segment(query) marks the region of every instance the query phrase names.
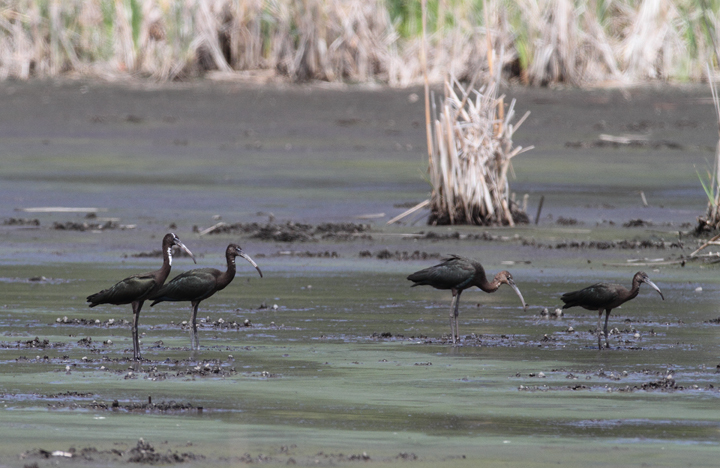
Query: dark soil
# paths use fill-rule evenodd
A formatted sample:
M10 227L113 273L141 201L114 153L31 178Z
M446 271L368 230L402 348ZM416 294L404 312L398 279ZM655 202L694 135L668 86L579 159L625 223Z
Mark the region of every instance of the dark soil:
M41 339L38 337L33 338L35 339L24 341L17 341L13 343L7 342L0 342L0 349L37 349L60 348L66 345L62 343L58 342L52 343L47 339Z
M440 254L417 251L412 252L402 251L403 252L397 251L392 252L387 249L383 249L374 253L368 250L364 250L359 253L360 258L376 258L382 260L392 260L409 261L422 260L439 259L443 257Z
M316 225L288 221L283 224L269 223L265 224L253 223L242 223L228 224L222 223L214 226L207 234L242 234L249 238L266 241L287 242L309 242L323 240L338 240L345 241L361 239L369 240L373 238L367 233L372 230L369 224L355 223L324 223ZM201 232L200 228L195 228L195 232Z
M40 226L40 222L38 219L18 218L7 218L3 220L3 225L10 226Z
M94 401L90 403L80 403L72 401L68 402L62 402L48 403L48 408L52 410L65 409L89 409L95 411L119 411L141 413L184 413L191 412L202 413L204 408L195 406L191 403L186 403L173 401L154 403L150 401L141 403L137 402L125 403L120 403L117 399L109 403L100 401Z
M302 258L339 258L338 252L334 251L322 251L318 252L304 251L293 251L283 250L275 253L274 256L278 257L287 256ZM259 254L257 258L262 258Z
M654 239L626 239L615 241L587 241L567 240L551 243L539 241L534 238L519 235L509 236L487 232L475 234L462 233L458 231L447 233L425 232L421 231L417 233L421 238L437 241L453 240L502 242L517 243L521 245L543 249L596 249L600 250L617 249L627 250L648 249L682 249L685 244L679 241L669 241ZM577 224L577 220L565 220L560 224L569 225Z
M113 221L110 221L94 223L90 222L81 222L68 221L64 222L54 222L51 228L55 230L78 231L85 231L94 230L98 231L103 230L125 229L127 227Z

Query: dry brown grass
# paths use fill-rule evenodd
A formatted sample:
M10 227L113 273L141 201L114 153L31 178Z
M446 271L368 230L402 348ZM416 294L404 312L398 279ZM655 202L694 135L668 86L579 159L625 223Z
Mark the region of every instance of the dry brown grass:
M373 81L401 87L422 82L422 68L419 57L422 36L402 37L387 7L386 0L6 0L0 6L0 78L52 77L64 74L96 75L106 78L135 75L167 80L196 75L206 70L232 71L271 70L278 76L295 81L310 80L366 82ZM428 37L427 70L429 82L442 83L448 71L461 80L487 74L490 61L502 69L504 78L517 77L530 84L561 82L583 85L610 80L629 83L650 79L703 80L704 63L715 60L711 41L720 42L719 0L651 0L640 2L625 0L487 0L484 11L476 0L441 0L434 14L446 19L435 23ZM485 41L489 30L494 41Z

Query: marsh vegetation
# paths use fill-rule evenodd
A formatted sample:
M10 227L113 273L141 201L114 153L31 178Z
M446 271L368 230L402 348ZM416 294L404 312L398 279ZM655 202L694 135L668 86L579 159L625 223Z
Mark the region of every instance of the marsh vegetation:
M180 80L212 70L216 77L264 80L279 78L293 81L320 80L334 82L379 82L398 87L420 83L423 69L419 55L422 39L420 1L380 0L280 0L272 1L196 0L166 1L112 0L14 0L5 3L0 15L0 77L21 79L79 75L116 79L126 75L144 76L159 80ZM450 72L462 82L479 75L489 76L493 60L504 77L535 85L563 82L575 85L600 84L604 82L635 83L648 80L701 81L706 63L717 62L712 43L720 43L719 0L596 1L586 0L432 0L428 2L428 70L431 81L440 84Z

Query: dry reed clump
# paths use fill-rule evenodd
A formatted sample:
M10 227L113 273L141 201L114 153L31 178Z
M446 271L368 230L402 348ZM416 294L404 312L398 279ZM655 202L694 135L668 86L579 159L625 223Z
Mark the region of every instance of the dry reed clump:
M69 73L115 78L128 73L168 81L212 70L226 73L257 70L296 81L308 80L380 82L399 87L421 83L424 69L419 59L422 37L415 25L417 8L408 8L405 0L7 0L0 11L0 78L53 77ZM702 80L704 64L713 61L713 41L720 44L720 0L616 0L599 2L592 0L443 0L433 3L426 71L431 82L441 83L448 71L461 80L487 72L487 64L494 59L506 77L517 77L525 83L539 85L560 82L582 85L610 80L629 83L650 79ZM488 31L494 40L486 41Z
M511 102L505 113L503 107L505 97L497 95L497 88L494 82L477 90L470 87L464 88L455 78L445 82L445 97L439 106L433 109L432 144L430 155L430 181L433 187L430 202L430 224L512 225L529 222L527 217L510 198L507 173L512 170L511 162L513 157L532 148L513 147L512 135L530 113L525 114L517 123L512 124L515 114L515 100Z
M708 204L705 218L699 217L697 226L695 230L696 234L703 234L709 231L715 232L720 230L720 99L709 65L707 71L714 106L716 114L718 135L718 142L716 146L716 155L713 169L707 173L707 183L704 182L702 176L698 173L699 178L708 200ZM720 237L720 235L716 235L710 242L716 242Z

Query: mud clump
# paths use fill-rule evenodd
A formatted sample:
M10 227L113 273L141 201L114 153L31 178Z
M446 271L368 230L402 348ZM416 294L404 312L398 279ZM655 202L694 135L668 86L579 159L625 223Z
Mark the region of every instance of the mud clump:
M47 339L39 339L39 337L35 337L34 339L25 341L21 340L13 343L0 342L0 348L9 349L36 349L57 348L62 347L64 343L52 343Z
M374 253L368 250L361 251L359 254L360 258L372 258L372 257L383 260L393 260L406 261L419 260L438 259L442 256L437 253L431 253L416 251L410 253L406 251L401 252L397 251L393 252L387 249L382 250Z
M129 325L129 321L125 319L120 319L118 320L113 318L102 321L98 319L76 318L69 318L65 316L61 318L59 317L55 319L55 324L64 325L94 326L110 327L117 326L124 326Z
M276 252L275 256L288 256L302 258L339 258L338 252L334 251L315 252L307 251L302 252L294 251L281 251L277 253Z
M231 366L229 367L216 360L204 361L194 366L183 369L167 371L162 371L156 366L152 368L147 372L146 377L149 380L163 380L175 378L189 378L193 379L197 377L230 377L238 374L236 368ZM132 376L126 378L136 378L137 374L132 374Z
M232 330L238 330L256 327L259 325L254 325L248 318L240 322L233 320L227 320L220 318L212 322L209 317L198 319L196 324L199 329ZM171 322L171 325L178 325L183 330L190 330L192 324L188 321L183 321L178 324ZM268 328L279 329L296 329L294 328L287 328L283 326L276 326L272 322ZM267 309L268 307L264 302L258 309ZM278 307L273 307L273 310L277 310Z
M555 244L546 244L538 243L534 241L523 241L523 245L529 245L541 248L556 249L595 249L599 250L618 249L626 250L649 249L665 250L666 249L681 249L682 245L678 242L668 242L660 240L656 241L650 240L633 240L611 241L562 241Z
M38 219L18 218L5 218L2 224L6 226L33 226L35 227L40 226L40 222Z
M183 413L192 412L203 413L204 407L197 407L190 403L177 402L172 400L168 402L154 403L151 401L139 403L141 402L120 403L117 399L109 403L100 401L93 401L89 403L65 402L49 403L48 408L52 410L77 409L89 409L95 411L112 411L116 412L120 411L132 413L156 413L160 414L167 413Z
M370 461L371 457L365 452L361 454L354 454L346 455L341 453L335 454L326 454L323 452L319 452L314 456L317 458L322 458L333 461Z
M556 224L566 226L571 226L581 224L577 219L573 218L565 218L561 216L556 220Z
M678 390L682 390L685 388L676 384L675 379L669 376L658 380L645 383L631 387L629 391L641 390L646 390L644 391L652 390L671 391ZM628 390L621 389L621 391L628 391Z
M618 391L623 392L649 391L672 392L677 392L697 390L713 391L717 392L719 390L714 385L710 384L703 388L697 385L686 386L678 385L672 375L668 375L658 380L647 382L641 384L617 389Z
M85 337L78 340L77 344L80 346L89 348L93 346L93 342L92 337Z
M607 392L626 392L630 393L642 391L649 392L663 392L667 393L689 391L697 391L720 392L712 383L702 386L696 384L688 385L678 385L672 372L667 373L648 370L643 370L633 373L647 376L654 375L656 379L632 385L620 385L604 384L594 385L577 383L563 386L537 385L520 385L517 390L524 391L540 391L544 392L553 391L595 391L599 390ZM603 368L597 371L583 370L552 369L551 372L567 372L566 379L576 380L580 378L577 374L585 374L585 380L592 380L593 376L602 379L618 382L631 376L627 371L619 372L606 372ZM519 373L514 377L522 377ZM530 374L531 378L535 374Z
M660 240L642 239L638 240L602 241L580 241L570 240L560 241L554 244L539 242L533 238L529 238L517 235L511 236L495 235L486 231L479 234L467 234L456 231L448 233L424 232L420 231L417 236L424 239L437 241L452 240L460 240L502 242L519 242L521 246L533 247L541 249L595 249L599 250L618 249L626 250L653 249L661 250L670 249L682 249L683 245L679 241L671 242ZM564 219L561 224L572 224L572 220Z
M651 221L646 221L642 219L638 218L639 219L633 219L623 224L623 227L627 228L642 227L650 227L654 225Z
M530 340L520 339L517 337L503 334L499 335L479 334L472 333L468 335L461 336L455 344L456 346L471 347L501 347L538 346L541 342ZM419 335L406 336L399 334L394 335L390 332L374 333L364 339L374 341L411 341L416 342L420 340L425 344L432 345L453 345L452 337L448 334L439 337L430 337L421 334ZM546 341L555 341L553 338Z
M54 394L45 395L44 397L53 399L66 398L88 398L94 396L94 394L89 392L85 393L72 391L65 392Z
M703 237L709 235L714 235L718 230L716 226L708 220L703 217L697 217L697 224L693 230L692 234L697 237Z
M359 223L323 223L316 226L304 223L287 222L283 224L271 223L264 224L252 223L218 224L204 231L205 234L222 234L226 233L247 235L249 238L267 241L284 242L309 242L321 240L338 240L373 239L368 233L372 230L369 224Z
M78 450L72 447L65 451L58 450L52 451L41 449L34 449L20 454L19 459L26 460L37 458L45 459L58 458L65 458L96 462L119 462L155 465L164 465L204 460L204 455L187 452L180 452L168 450L164 453L160 453L149 443L139 438L136 446L124 451L118 449L100 450L94 447L88 447ZM37 461L24 466L38 466Z
M78 231L101 230L107 230L124 229L125 227L114 221L107 221L103 223L75 222L68 221L63 223L59 222L54 222L52 228L55 230Z

